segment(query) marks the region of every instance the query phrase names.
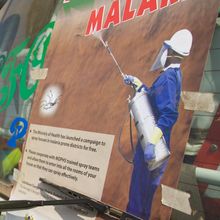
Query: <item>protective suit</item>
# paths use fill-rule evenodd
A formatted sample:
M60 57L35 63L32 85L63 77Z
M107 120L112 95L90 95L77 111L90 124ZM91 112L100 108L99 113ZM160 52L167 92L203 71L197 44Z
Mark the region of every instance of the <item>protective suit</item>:
M133 164L134 164L132 176L130 185L129 200L127 207L127 211L132 214L144 219L144 220L148 220L150 216L151 206L154 194L160 182L162 176L166 168L167 162L165 162L159 167L154 170L150 171L147 166L147 159L154 159L154 151L155 145L159 138L164 137L167 147L170 148L170 137L173 125L174 125L178 117L178 108L180 99L181 91L182 76L180 68L181 60L190 54L192 43L192 35L190 31L184 29L175 33L170 40L164 41L161 49L157 57L150 70L153 71L162 69L161 73L150 89L137 78L130 75L126 75L124 80L126 84L131 85L135 88L136 92L140 92L143 89L147 91L151 106L153 110L155 118L157 131L157 141L154 141L153 137L144 151L140 143L137 144ZM158 130L160 135L158 136Z
M180 68L173 68L171 64L166 70L162 72L160 76L148 90L152 106L156 117L157 125L162 131L168 147L169 147L171 130L176 121L178 117L178 105L180 100L181 86L181 73ZM153 171L148 171L146 162L144 158L144 153L141 146L139 142L138 142L134 159L134 164L133 171L130 188L129 201L127 208L128 212L133 214L146 220L149 218L153 196L163 174L166 167L166 162L160 167Z

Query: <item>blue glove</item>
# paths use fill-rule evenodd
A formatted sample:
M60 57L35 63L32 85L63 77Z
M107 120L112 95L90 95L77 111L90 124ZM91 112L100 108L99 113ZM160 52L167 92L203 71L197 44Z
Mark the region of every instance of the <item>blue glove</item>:
M155 145L151 143L148 143L144 151L144 156L145 162L147 162L155 159L156 155L155 154Z
M140 92L142 87L144 86L143 84L138 78L131 75L125 75L124 78L124 83L128 85L132 85L137 92Z
M128 85L132 85L134 81L134 77L131 75L125 75L124 78L124 83Z

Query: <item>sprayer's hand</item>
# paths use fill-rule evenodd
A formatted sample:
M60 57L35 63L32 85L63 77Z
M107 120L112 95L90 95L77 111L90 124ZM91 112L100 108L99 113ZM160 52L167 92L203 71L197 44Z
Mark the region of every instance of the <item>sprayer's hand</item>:
M148 143L144 151L144 158L145 162L148 162L155 159L156 155L155 154L155 145L151 143Z
M146 162L150 161L155 159L156 155L155 154L155 147L158 143L162 137L163 135L163 134L162 130L158 127L154 127L154 130L152 136L150 138L149 142L146 147L144 151L144 158Z
M134 77L131 75L124 75L124 83L128 85L132 85L133 81L134 81Z
M141 88L143 85L143 84L138 78L131 75L125 75L124 78L124 82L125 84L133 86L135 90L139 92Z
M158 127L154 127L153 133L151 137L150 138L149 142L155 145L158 143L163 135L163 134L162 130Z

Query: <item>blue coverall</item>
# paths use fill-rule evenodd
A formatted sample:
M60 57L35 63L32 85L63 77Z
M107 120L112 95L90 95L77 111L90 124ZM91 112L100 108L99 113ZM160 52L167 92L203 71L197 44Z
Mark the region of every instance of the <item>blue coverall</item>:
M152 107L155 117L157 125L162 131L167 144L168 148L170 148L170 136L172 128L176 121L178 117L178 107L180 99L181 89L181 84L182 78L180 68L169 68L164 71L161 74L153 84L151 88L147 89L150 99ZM160 182L162 176L166 167L167 161L158 168L152 171L148 171L147 165L144 159L144 153L141 146L140 142L138 142L134 158L134 164L132 176L130 186L129 201L127 207L128 212L137 216L145 220L148 220L150 216L151 206L154 194Z

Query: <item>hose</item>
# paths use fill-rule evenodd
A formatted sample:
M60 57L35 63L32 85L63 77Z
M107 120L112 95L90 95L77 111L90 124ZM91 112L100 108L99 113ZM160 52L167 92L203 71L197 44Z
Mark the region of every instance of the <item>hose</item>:
M120 130L119 134L118 143L118 150L121 155L123 158L123 159L127 161L128 163L133 164L133 160L129 160L124 154L122 151L121 146L121 137L124 126L126 119L125 119L123 123L123 125ZM130 146L133 154L134 156L135 150L133 142L132 124L132 120L131 115L129 112L129 117L130 123L129 121L130 127L129 125L130 129Z

